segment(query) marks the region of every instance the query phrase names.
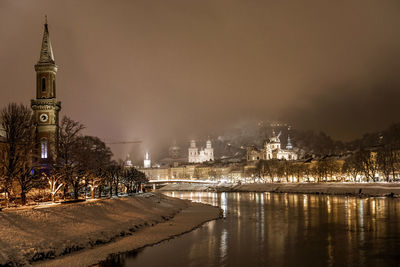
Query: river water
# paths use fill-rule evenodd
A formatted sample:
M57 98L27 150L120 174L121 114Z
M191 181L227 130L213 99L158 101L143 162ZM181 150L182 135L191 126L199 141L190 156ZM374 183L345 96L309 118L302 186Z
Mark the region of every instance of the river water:
M255 193L167 192L167 195L220 206L224 213L224 219L212 221L193 231L170 240L140 250L111 257L108 261L101 263L102 267L111 266L344 266L400 266L400 200L388 198L363 198L339 196L293 194Z

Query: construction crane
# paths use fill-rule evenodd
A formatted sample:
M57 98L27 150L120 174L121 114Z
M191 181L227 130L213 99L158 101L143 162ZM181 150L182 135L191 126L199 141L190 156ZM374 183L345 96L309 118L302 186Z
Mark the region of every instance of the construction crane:
M135 140L137 141L127 141L111 142L106 142L107 145L111 145L126 144L138 144L143 142L139 140Z

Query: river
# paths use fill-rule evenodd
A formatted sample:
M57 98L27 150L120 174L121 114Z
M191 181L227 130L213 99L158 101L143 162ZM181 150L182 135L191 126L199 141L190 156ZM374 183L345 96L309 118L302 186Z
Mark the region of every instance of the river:
M200 192L167 192L166 195L220 206L224 213L224 219L212 221L193 231L170 240L135 251L111 257L99 265L103 267L114 266L341 266L345 265L360 266L400 266L400 200L389 198L363 198L339 196L266 193L222 193Z

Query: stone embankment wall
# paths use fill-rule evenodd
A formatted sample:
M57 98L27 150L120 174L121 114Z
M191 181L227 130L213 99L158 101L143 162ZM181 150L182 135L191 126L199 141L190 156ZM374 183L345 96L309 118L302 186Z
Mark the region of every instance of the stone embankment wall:
M362 196L372 196L377 197L381 196L400 197L400 184L394 183L391 184L387 183L339 183L294 183L286 184L271 183L267 184L253 184L233 185L229 184L209 185L187 184L174 184L168 185L160 189L162 191L203 191L226 192L264 192L287 193L321 194L343 195Z

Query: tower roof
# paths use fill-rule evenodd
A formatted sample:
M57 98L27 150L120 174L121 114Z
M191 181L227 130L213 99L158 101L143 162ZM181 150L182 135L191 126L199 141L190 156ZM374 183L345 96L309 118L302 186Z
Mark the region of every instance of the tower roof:
M44 26L44 31L43 36L41 49L40 54L40 58L38 62L39 64L42 63L49 63L53 64L55 63L54 56L50 39L47 21L47 15L46 18Z
M291 150L293 147L291 143L291 140L289 135L288 133L287 146L286 144L286 149Z

